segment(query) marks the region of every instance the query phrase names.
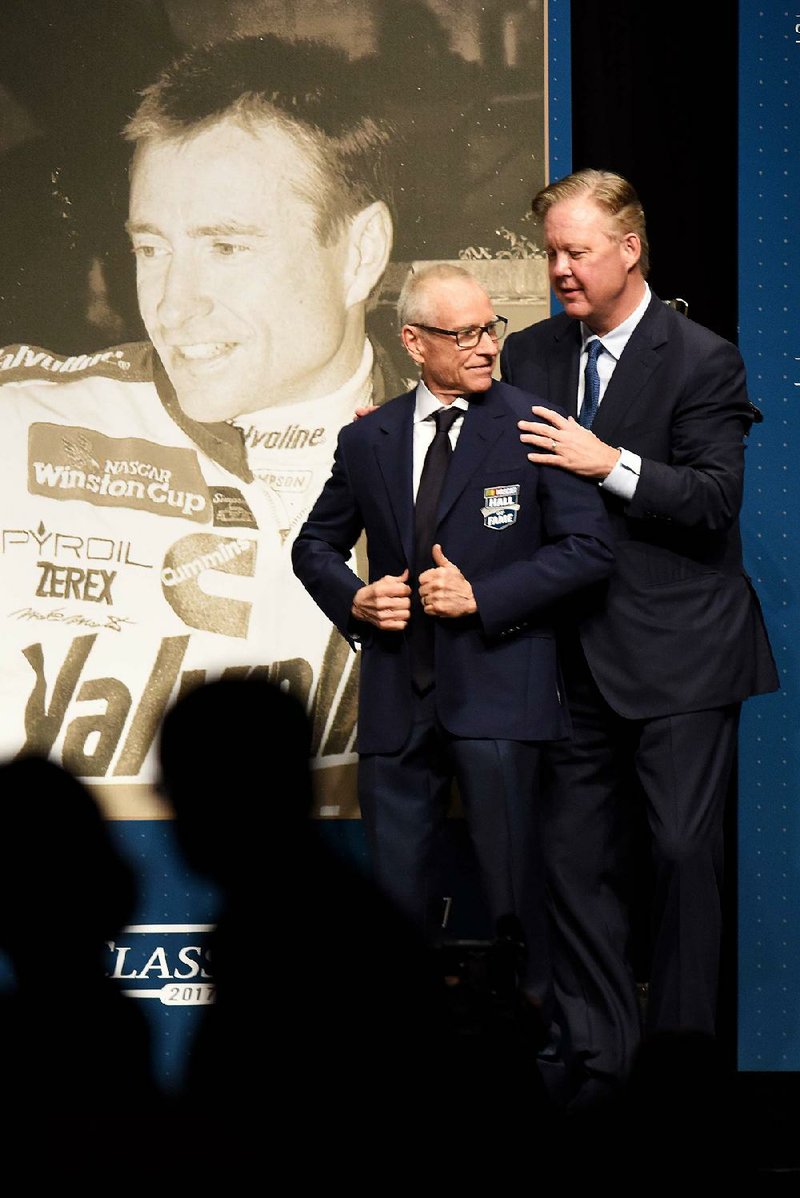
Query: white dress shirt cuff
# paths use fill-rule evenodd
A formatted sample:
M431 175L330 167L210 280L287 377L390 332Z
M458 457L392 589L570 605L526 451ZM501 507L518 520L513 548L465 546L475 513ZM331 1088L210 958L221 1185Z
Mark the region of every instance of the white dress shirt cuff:
M607 476L600 484L601 488L622 499L629 503L633 499L639 479L641 468L641 457L620 447L620 458Z

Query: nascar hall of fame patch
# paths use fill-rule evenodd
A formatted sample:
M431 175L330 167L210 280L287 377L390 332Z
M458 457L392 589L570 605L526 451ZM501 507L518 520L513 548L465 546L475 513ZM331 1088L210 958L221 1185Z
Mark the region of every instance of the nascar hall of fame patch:
M484 505L481 510L484 520L485 527L497 530L507 528L515 523L520 506L519 502L520 484L510 484L504 486L492 487L484 489Z

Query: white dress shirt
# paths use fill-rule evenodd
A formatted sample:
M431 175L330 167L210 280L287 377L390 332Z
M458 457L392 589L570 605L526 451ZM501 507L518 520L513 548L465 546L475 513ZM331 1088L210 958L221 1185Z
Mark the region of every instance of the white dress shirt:
M638 306L621 324L600 339L581 321L582 346L579 366L578 413L582 407L585 385L584 376L588 353L588 343L592 340L600 340L604 350L597 358L597 366L600 383L600 404L614 370L633 332L642 318L652 298L649 286L645 283L644 295ZM621 457L611 471L600 484L602 488L627 501L633 499L641 470L641 457L619 446Z
M413 491L415 500L425 458L436 432L436 422L429 418L437 411L446 406L430 391L421 379L417 385L413 433ZM463 420L455 419L449 433L450 445L455 448ZM466 413L470 404L465 397L457 397L451 405L461 409Z

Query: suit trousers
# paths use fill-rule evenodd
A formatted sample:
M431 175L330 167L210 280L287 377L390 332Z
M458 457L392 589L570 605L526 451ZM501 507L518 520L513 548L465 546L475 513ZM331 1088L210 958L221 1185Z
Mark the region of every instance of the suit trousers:
M552 949L557 1003L579 1072L613 1086L625 1080L642 1033L685 1029L715 1035L721 951L724 816L736 754L740 705L643 720L626 720L615 713L601 696L578 644L572 643L563 656L565 685L573 723L573 738L548 747L543 764L547 797L543 836L554 929ZM648 933L647 978L636 974L632 934L637 918ZM647 876L650 907L646 924L634 907L642 876ZM649 980L644 1029L636 981ZM634 856L645 844L649 857L644 871Z
M436 846L450 808L452 783L456 782L492 926L509 914L518 918L527 948L522 985L549 1023L552 1012L552 988L540 824L540 746L535 742L486 739L461 739L446 732L435 715L435 689L414 698L415 715L408 739L399 753L362 755L359 761L359 803L370 850L375 882L430 937L431 887Z

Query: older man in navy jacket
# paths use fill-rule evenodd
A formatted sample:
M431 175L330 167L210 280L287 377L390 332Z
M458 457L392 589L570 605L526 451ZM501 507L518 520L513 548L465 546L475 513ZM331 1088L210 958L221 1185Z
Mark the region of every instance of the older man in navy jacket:
M358 737L360 804L378 884L421 926L428 916L432 848L446 816L452 780L457 782L492 920L517 917L528 949L523 988L550 1019L552 996L539 833L539 745L568 735L570 722L562 699L553 632L554 611L565 597L607 577L613 566L608 522L595 486L560 472L529 467L516 424L530 409L532 397L491 377L505 323L476 279L460 267L436 263L409 277L398 302L403 343L422 374L419 386L342 429L331 475L293 546L294 572L340 631L361 653ZM429 543L415 545L415 503L427 450L434 441L434 416L443 409L457 414L447 439L452 447ZM430 632L433 685L416 681L414 645ZM366 531L368 582L353 571L350 554Z

